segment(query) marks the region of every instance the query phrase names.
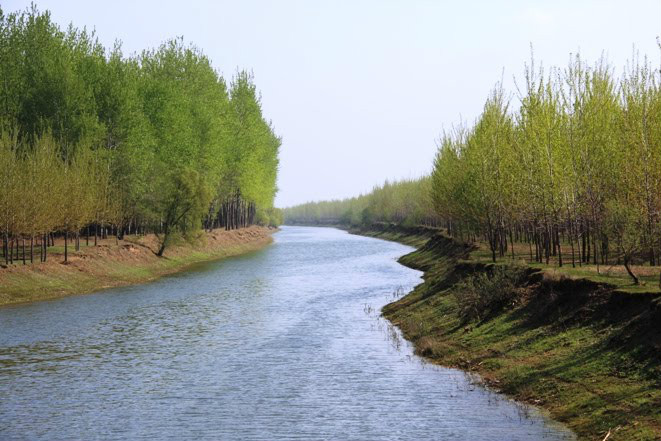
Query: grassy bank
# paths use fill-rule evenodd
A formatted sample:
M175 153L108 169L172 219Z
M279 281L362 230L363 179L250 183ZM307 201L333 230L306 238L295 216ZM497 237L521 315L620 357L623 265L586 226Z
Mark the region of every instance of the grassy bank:
M128 236L123 240L117 241L113 238L101 241L95 246L91 243L86 247L84 239L79 252L72 251L73 246L69 244L69 261L65 264L63 260L63 243L57 243L49 249L48 262L23 265L20 263L0 268L0 306L11 304L58 298L66 295L87 293L107 288L147 282L161 276L179 271L195 263L233 256L259 249L270 243L272 230L262 227L250 227L232 231L216 230L199 234L193 244L183 242L177 243L168 249L164 257L156 257L157 241L153 235L141 236Z
M661 294L642 290L633 292L617 283L605 283L598 274L591 280L560 273L555 270L518 265L513 262L494 264L485 261L479 246L458 243L431 229L400 229L394 225L353 232L418 246L418 250L401 258L402 264L424 271L424 282L408 295L384 308L383 315L400 327L406 338L414 342L417 353L436 363L479 373L489 385L519 400L546 408L556 420L563 422L576 432L580 440L636 440L657 440L661 438ZM584 274L591 276L590 268L583 268Z
M347 229L350 233L368 236L397 242L418 248L422 247L433 237L441 232L441 229L419 226L408 227L387 223L377 223L368 228L351 228Z

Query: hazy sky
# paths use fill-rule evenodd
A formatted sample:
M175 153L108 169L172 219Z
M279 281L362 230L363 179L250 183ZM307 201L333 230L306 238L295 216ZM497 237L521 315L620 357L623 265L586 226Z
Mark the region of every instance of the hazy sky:
M567 64L569 53L579 51L591 62L604 52L620 73L634 46L658 63L659 51L655 38L661 34L661 0L437 1L426 0L280 1L141 1L37 0L38 8L51 10L54 20L64 26L73 21L75 26L93 28L106 47L121 39L126 54L155 46L169 37L182 36L203 50L212 60L215 67L228 79L238 68L252 69L262 95L264 112L283 139L276 205L283 207L307 201L354 196L387 179L417 177L430 171L439 133L462 119L471 123L477 116L491 87L503 76L507 87L514 93L512 76L520 76L533 44L536 59L546 66ZM31 1L2 1L4 12L26 8Z

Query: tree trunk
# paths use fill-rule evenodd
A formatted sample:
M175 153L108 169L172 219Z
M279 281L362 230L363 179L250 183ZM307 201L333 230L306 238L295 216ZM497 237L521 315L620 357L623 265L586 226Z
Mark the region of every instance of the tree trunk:
M559 229L556 225L555 230L555 240L557 244L558 261L559 267L563 267L562 253L562 249L561 247L559 234L558 231Z
M624 257L624 265L627 272L632 279L634 284L635 285L639 285L639 280L637 276L633 273L630 267L630 257L626 255Z
M586 248L585 253L586 251L586 256L585 263L589 264L590 263L591 253L591 234L590 230L589 225L588 225L586 233L585 232L586 238Z
M158 257L162 257L167 245L167 243L169 239L169 234L167 226L166 226L163 238L163 241L162 241L158 251L157 254Z
M593 234L592 240L592 244L593 252L592 251L593 259L593 264L596 265L598 264L598 243L596 229Z
M516 259L515 258L514 243L513 232L511 228L509 229L510 243L512 260Z

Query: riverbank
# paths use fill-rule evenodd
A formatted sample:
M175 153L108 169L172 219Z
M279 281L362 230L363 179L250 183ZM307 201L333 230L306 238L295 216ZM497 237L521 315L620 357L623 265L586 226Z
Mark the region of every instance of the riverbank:
M63 262L63 244L57 243L50 248L47 262L24 265L20 263L0 268L0 306L57 298L69 295L89 293L103 289L147 282L162 276L180 271L196 263L234 256L257 250L264 247L272 242L271 234L275 230L263 227L254 226L246 228L229 231L221 229L200 233L191 245L182 241L168 248L164 257L156 257L157 241L153 235L141 236L127 236L118 242L114 237L98 242L97 246L81 244L81 249L77 252L69 245L68 263Z
M481 261L479 247L460 243L441 234L438 230L423 228L403 228L390 225L351 232L396 241L415 246L419 249L401 258L399 263L424 271L424 282L403 298L383 308L383 315L399 327L406 338L413 342L417 353L434 363L479 373L488 385L516 399L547 409L553 417L575 431L580 440L658 440L661 435L661 297L659 293L630 293L611 284L580 278L571 278L552 271L503 263L495 265ZM482 280L494 280L494 273L500 278L492 288L496 292L511 291L507 303L467 319L465 292Z

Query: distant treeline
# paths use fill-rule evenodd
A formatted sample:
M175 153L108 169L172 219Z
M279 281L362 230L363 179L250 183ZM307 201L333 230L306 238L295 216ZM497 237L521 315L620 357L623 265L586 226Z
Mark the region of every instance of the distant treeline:
M357 226L383 222L394 223L405 225L421 225L436 226L440 224L441 219L434 209L431 197L431 180L428 176L415 180L404 180L391 183L387 181L381 186L377 186L370 193L349 199L307 203L283 209L284 223L289 224L325 225L340 224Z
M578 56L573 55L567 67L545 70L531 65L526 67L524 81L518 84L518 106L511 109L509 97L500 84L495 87L475 124L458 128L442 136L430 181L423 180L419 190L399 199L386 212L370 211L366 202L339 216L344 207L372 197L368 195L351 201L311 204L285 210L287 222L309 221L324 215L344 222L369 221L373 212L383 220L398 221L390 213L398 212L397 218L417 222L423 217L441 223L451 235L467 240L482 240L488 243L494 260L514 252L514 243L529 244L530 260L549 263L551 256L561 265L623 263L636 283L637 279L629 266L633 262L659 265L661 258L661 72L646 59L634 58L619 77L615 75L613 67L603 60L590 67ZM353 217L358 209L364 216ZM433 211L428 210L429 201L433 202Z
M19 244L25 262L25 244L39 247L42 261L53 233L78 238L81 233L98 234L156 233L160 240L159 256L175 234L186 237L203 227L233 229L252 224L278 224L280 214L273 208L280 141L270 122L263 118L259 96L250 73L238 72L228 84L213 68L210 61L200 50L184 44L181 38L168 41L156 49L125 57L119 44L106 50L92 33L69 26L65 32L52 22L49 12L43 13L34 8L6 15L0 10L0 231L3 241L3 254L7 263L19 257Z

